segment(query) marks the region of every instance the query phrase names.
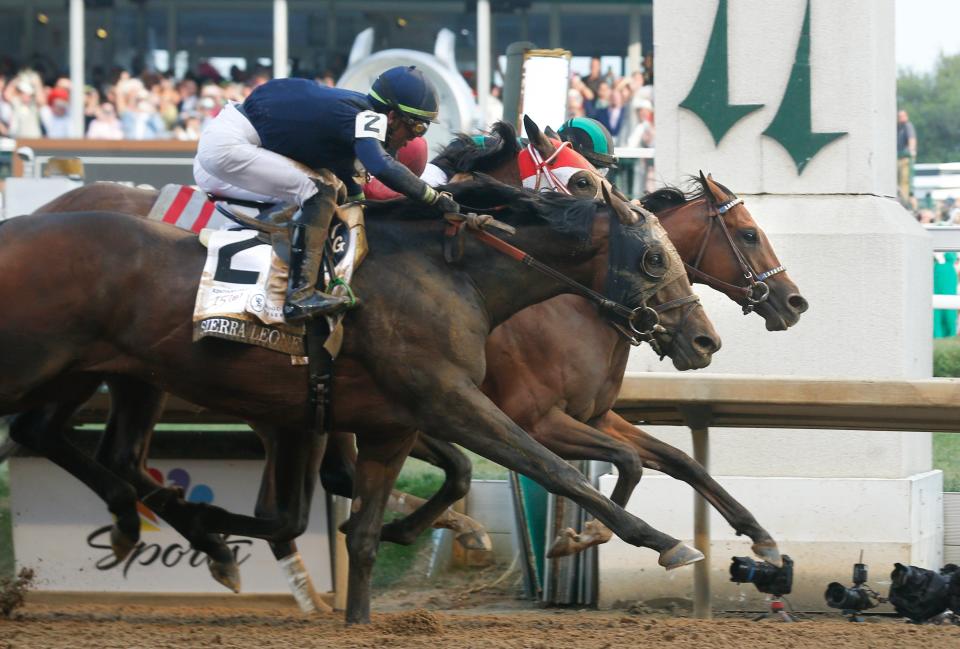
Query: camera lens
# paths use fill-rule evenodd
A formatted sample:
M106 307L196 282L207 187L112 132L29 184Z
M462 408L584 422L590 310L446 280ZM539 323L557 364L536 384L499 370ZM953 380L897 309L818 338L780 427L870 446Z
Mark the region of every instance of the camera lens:
M868 593L859 588L849 588L838 582L833 582L828 585L825 595L826 603L833 608L848 610L864 610L875 606Z

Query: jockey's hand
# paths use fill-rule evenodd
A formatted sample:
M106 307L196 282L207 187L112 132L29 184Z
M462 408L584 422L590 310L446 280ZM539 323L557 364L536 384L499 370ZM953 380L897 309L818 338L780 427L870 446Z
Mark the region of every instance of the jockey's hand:
M443 214L460 212L460 206L453 198L449 192L439 192L436 199L432 204L440 210Z

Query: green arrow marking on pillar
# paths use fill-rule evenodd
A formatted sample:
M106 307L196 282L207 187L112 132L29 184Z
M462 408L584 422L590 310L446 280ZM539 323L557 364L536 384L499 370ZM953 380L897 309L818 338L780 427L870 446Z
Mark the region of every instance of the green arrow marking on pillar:
M812 103L810 57L810 4L808 0L802 29L793 66L786 90L777 113L764 133L782 145L794 160L799 175L807 164L824 147L847 132L812 133L811 109Z
M680 103L680 107L688 109L699 117L707 126L717 145L734 124L750 113L762 107L764 104L730 105L729 100L729 81L727 21L727 0L720 0L710 39L699 74L688 96Z

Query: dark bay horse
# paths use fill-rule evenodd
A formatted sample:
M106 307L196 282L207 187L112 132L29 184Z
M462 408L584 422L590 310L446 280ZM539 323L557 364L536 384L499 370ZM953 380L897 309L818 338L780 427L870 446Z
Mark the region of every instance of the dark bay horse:
M715 506L738 533L749 535L759 555L777 563L779 555L774 542L749 512L685 454L630 425L611 410L622 378L629 347L598 319L594 307L576 296L560 296L518 314L493 331L487 345L488 366L483 388L501 408L550 449L568 459L598 459L614 462L620 473L612 498L624 505L641 477L643 467L654 468L691 484ZM701 176L699 191L689 197L674 189L660 190L644 199L645 206L664 215L663 223L687 264L698 266L694 281L708 282L742 305L748 305L749 288L737 255L758 271L781 267L769 241L743 205L736 205L720 214L719 209L737 199L726 187ZM519 185L517 158L521 150L511 126L499 125L494 145L481 149L465 138L446 150L452 166L466 172L479 169ZM389 524L384 530L384 539L408 542L429 522L431 514L463 496L470 483L464 458L445 451L442 443L433 443L435 461L448 472L444 490L429 509L422 510L414 518ZM797 322L807 304L785 272L766 277L767 298L753 307L771 330L783 329ZM335 468L325 472L325 486L331 491L349 496L351 485L352 440L333 435L339 453L329 452L324 464ZM568 189L574 194L592 196L599 191L598 175L585 173L572 175ZM551 157L555 145L530 123L526 125L532 141L545 159ZM152 198L140 200L138 191L120 187L118 199L147 213ZM110 186L93 186L62 202L73 204L99 193L95 200L107 200ZM569 542L566 548L554 548L560 554L608 538L605 533ZM407 496L406 505L413 509L424 501ZM727 238L717 224L732 234ZM420 456L430 460L432 451ZM567 332L577 331L576 340Z
M136 490L62 441L32 435L51 414L50 403L65 403L105 375L129 376L152 383L196 403L247 419L263 438L268 460L255 517L239 516L212 506L184 502L174 490L158 489L145 503L164 517L183 517L178 529L200 529L207 533L232 533L285 543L303 531L324 440L305 431L306 373L279 354L211 339L191 344L191 312L204 253L194 236L171 227L108 213L42 215L6 222L0 230L0 295L21 307L0 324L0 414L18 413L11 425L11 437L56 461L107 499L113 512L134 507ZM658 550L661 564L671 569L700 559L699 553L636 519L593 490L583 476L537 444L477 389L484 376L483 348L490 329L523 308L564 291L564 286L471 241L462 267L452 268L443 263L438 240L442 226L433 219L398 218L423 209L402 202L373 210L367 229L372 252L356 277L357 288L368 298L366 307L348 315L346 341L336 371L335 428L356 432L359 450L348 539L351 568L347 620L353 622L369 620L369 572L376 554L384 504L418 429L445 441L459 443L578 502L628 542ZM520 228L513 242L583 283L598 287L607 273L609 232L622 230L635 257L658 247L650 226L618 224L636 218L624 206L612 208L565 197L531 196L487 181L452 188L458 201L483 208L506 206L497 216ZM634 268L617 268L629 280L623 301L638 306L657 286ZM37 266L40 258L58 260L55 265Z

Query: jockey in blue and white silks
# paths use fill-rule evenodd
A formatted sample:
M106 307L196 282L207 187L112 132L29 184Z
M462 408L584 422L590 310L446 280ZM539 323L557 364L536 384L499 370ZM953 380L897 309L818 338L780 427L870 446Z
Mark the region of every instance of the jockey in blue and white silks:
M344 182L351 201L364 197L355 177L355 161L389 188L434 206L443 212L459 212L459 207L449 195L437 192L387 153L398 149L411 139L424 134L439 112L436 89L418 68L400 66L386 71L377 78L368 94L324 86L305 79L275 79L255 89L242 104L228 104L202 132L194 165L195 181L206 192L238 199L293 203L301 207L292 221L290 278L284 316L290 322L302 321L316 314L330 314L342 310L351 302L348 298L315 291L324 241L336 208L336 191L309 174L308 169L328 169Z

